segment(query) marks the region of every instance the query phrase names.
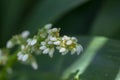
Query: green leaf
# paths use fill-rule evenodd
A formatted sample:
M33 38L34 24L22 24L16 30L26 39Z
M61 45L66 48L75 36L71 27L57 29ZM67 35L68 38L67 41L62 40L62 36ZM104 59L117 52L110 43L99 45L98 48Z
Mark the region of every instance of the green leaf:
M115 78L119 80L120 78L118 77L119 73L117 72L119 72L120 64L120 53L119 55L120 49L119 51L120 45L119 47L120 43L120 42L116 40L113 40L102 37L94 37L92 41L88 41L88 38L86 39L85 38L82 40L86 40L87 43L89 42L88 46L83 48L85 49L84 51L78 59L77 59L72 63L68 65L71 65L67 67L64 72L62 77L65 78L70 77L70 75L76 72L77 71L78 71L76 75L75 73L74 77L80 78L80 80L114 80ZM67 61L69 60L65 59L66 60L67 60L66 62L66 63L62 65L68 64L67 63ZM83 45L84 47L84 44Z

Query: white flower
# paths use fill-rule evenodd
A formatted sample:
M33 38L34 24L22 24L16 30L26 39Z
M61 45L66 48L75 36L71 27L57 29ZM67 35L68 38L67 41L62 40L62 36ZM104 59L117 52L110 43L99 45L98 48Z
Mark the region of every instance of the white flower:
M76 52L76 48L73 48L71 51L71 55L72 55Z
M24 45L21 45L21 48L22 50L26 48L25 47Z
M61 42L60 41L56 41L55 40L54 45L60 45Z
M41 45L46 45L46 42L42 41L44 42L41 42Z
M28 46L29 44L30 46L32 39L27 39Z
M28 59L29 55L27 54L23 54L21 51L17 53L18 59L19 60L24 62Z
M70 40L70 37L69 37L65 35L62 37L62 40Z
M8 41L6 47L8 48L12 48L14 45L15 44L11 41Z
M52 24L46 24L45 27L45 29L50 29L52 26Z
M52 59L53 55L54 51L55 51L54 48L51 48L49 52L49 55Z
M28 45L31 45L32 46L36 44L37 43L37 39L28 39L27 41Z
M18 60L22 60L23 56L24 56L22 52L18 52L17 54L18 58Z
M53 44L53 42L52 41L48 41L48 44Z
M72 44L72 40L68 40L66 43L67 45L71 45Z
M59 52L63 53L64 52L66 51L66 48L60 48Z
M30 32L26 30L27 31L23 31L21 35L22 38L27 38L30 34Z
M71 39L77 42L78 41L76 37L72 37Z
M51 28L52 32L57 32L59 30L57 28L53 28L52 30Z
M37 39L33 39L31 42L31 44L32 46L36 44L37 43Z
M76 50L76 51L78 55L81 54L79 53L83 51L83 47L81 45L77 45Z
M22 61L26 61L28 58L29 56L30 55L27 54L23 55L22 60Z
M52 41L56 41L58 39L55 37L50 37L51 42Z
M49 48L45 48L47 49L43 50L43 54L45 54L49 53L50 49Z
M42 46L41 45L40 50L44 50L48 47L45 46Z
M38 68L38 64L34 61L32 61L31 65L33 68L33 69L37 70Z

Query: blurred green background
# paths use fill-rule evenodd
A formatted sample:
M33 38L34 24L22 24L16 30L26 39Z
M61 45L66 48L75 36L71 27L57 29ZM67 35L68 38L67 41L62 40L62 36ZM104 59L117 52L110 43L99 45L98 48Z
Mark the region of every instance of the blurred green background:
M53 23L54 27L58 27L62 28L61 33L61 35L66 34L70 36L75 36L79 39L79 43L81 43L84 48L83 54L82 52L80 56L74 55L70 56L72 55L60 56L59 54L55 54L53 59L52 57L52 59L45 55L37 56L38 60L39 68L36 72L29 66L22 65L18 63L14 67L14 73L10 76L11 80L57 80L65 76L65 77L71 74L77 70L79 71L78 75L79 75L81 80L120 80L120 47L120 0L0 0L0 47L5 47L6 43L6 41L10 39L12 36L21 32L24 30L29 30L31 33L31 35L35 34L39 28L48 23ZM71 78L67 80L72 80L72 78Z

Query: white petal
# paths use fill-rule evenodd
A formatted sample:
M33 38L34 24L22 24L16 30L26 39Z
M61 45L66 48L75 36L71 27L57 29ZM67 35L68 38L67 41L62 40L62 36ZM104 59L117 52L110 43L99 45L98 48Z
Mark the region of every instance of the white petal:
M63 53L64 52L67 50L64 48L60 48L59 52Z
M31 44L32 46L36 44L37 43L37 39L33 39L31 42Z
M26 61L28 58L29 56L30 55L26 54L22 57L22 61Z
M33 68L33 69L37 70L38 69L38 65L34 60L31 64L31 65Z
M79 56L80 52L84 51L83 50L83 47L80 45L79 44L76 48L76 51Z
M21 45L21 48L22 50L26 48L25 47L24 45Z
M77 42L78 41L76 37L72 37L71 39Z
M23 55L22 54L22 52L20 50L17 54L17 56Z
M22 59L24 55L22 54L18 56L18 60L22 60Z
M50 37L51 42L52 41L56 41L58 39L55 37Z
M8 41L6 47L8 48L12 48L14 45L12 41Z
M48 41L48 44L53 44L53 42L52 41Z
M49 53L50 49L48 48L44 50L43 53L44 54L45 54Z
M44 50L48 47L45 46L42 46L41 45L40 50Z
M30 34L30 32L28 31L24 31L23 33L22 31L21 37L23 38L27 38Z
M30 46L32 39L27 39L28 46L29 44Z
M52 24L46 24L45 27L45 29L50 29L52 26Z
M57 32L59 30L57 28L53 28L52 31L53 32Z
M76 49L74 47L71 51L71 55L73 55L76 51Z
M62 51L62 55L66 55L68 52L68 50L67 50L63 52Z
M68 40L66 43L67 45L71 45L72 44L72 40Z
M41 42L41 45L46 45L46 42L42 41L44 42Z
M62 40L70 40L70 37L69 37L65 35L62 37Z
M60 45L61 42L60 41L56 41L55 43L54 41L54 45Z
M52 59L53 55L54 51L55 51L53 47L51 50L50 48L49 55Z

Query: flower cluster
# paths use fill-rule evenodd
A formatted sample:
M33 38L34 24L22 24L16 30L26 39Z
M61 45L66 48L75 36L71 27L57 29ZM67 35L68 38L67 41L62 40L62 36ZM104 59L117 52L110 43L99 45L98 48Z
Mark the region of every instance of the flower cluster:
M66 55L64 54L70 53L72 54L77 53L79 55L80 53L83 49L81 45L77 43L79 42L78 41L77 38L73 37L70 37L65 35L61 37L60 34L60 28L51 28L52 26L52 24L49 24L45 25L42 29L41 28L38 32L33 38L28 38L28 37L30 33L29 31L25 31L23 32L19 35L12 36L14 37L8 41L6 46L8 49L12 48L16 45L18 45L20 49L19 50L17 54L17 59L22 62L31 64L34 69L37 69L38 68L37 64L33 55L33 53L40 54L47 54L52 58L55 51L56 50L58 50L61 55Z

